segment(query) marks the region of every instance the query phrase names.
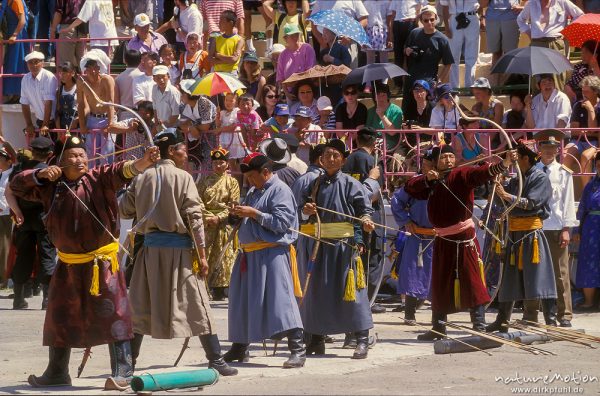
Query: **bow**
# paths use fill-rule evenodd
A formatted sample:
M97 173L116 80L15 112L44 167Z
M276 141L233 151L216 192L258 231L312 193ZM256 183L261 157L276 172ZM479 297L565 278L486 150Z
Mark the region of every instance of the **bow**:
M301 306L303 302L306 295L312 274L313 269L316 261L321 241L321 222L320 217L317 210L314 215L316 223L315 235L316 239L314 243L310 258L307 267L307 271L305 284L303 292L299 303ZM321 176L320 174L313 186L311 193L310 200L316 204L317 195L321 180Z
M385 258L385 250L387 238L387 225L386 216L383 193L382 193L381 188L378 193L379 196L378 199L380 203L379 207L383 233L381 240L381 264L383 268ZM379 278L377 282L376 286L370 300L370 306L374 305L382 282L384 277L384 270L385 269L381 268ZM378 156L379 152L377 150L375 153L375 165L378 166ZM370 269L367 268L367 274Z

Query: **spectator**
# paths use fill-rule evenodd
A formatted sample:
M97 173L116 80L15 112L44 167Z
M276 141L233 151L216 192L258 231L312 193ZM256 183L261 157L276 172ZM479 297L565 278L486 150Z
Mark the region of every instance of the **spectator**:
M259 99L260 106L258 107L257 112L263 121L265 121L273 116L274 109L279 100L279 96L276 87L273 85L268 84L264 86L262 93L262 98Z
M265 20L265 22L269 19L265 13L265 8L263 2L260 0L243 0L244 18L244 23L245 43L245 47L248 51L257 52L253 44L252 25L252 11L259 11ZM265 24L266 26L270 26L270 22Z
M286 133L293 123L289 116L290 116L289 108L287 104L277 104L272 117L265 121L261 130L267 137L269 133L272 137L273 135L279 133Z
M22 74L26 73L28 68L24 60L28 51L25 43L21 42L16 42L17 39L27 39L27 20L28 10L26 5L23 0L13 0L10 2L4 0L2 6L4 13L3 17L6 21L6 31L2 32L4 37L8 37L8 44L4 58L4 63L3 74ZM21 93L21 77L12 77L8 78L3 78L3 94L7 104L19 103L19 96Z
M504 113L504 106L501 101L493 97L491 87L488 79L484 77L479 77L471 86L471 91L476 101L471 110L480 117L491 120L501 125ZM492 146L495 149L503 148L507 143L501 140L499 134L495 134L491 136ZM496 128L489 123L484 121L479 123L481 129L494 129Z
M415 29L410 33L405 45L404 52L407 57L407 70L410 76L405 82L402 108L406 113L414 104L413 96L409 94L415 80L423 80L427 81L431 84L440 81L445 81L447 77L454 60L448 39L440 32L435 29L438 22L438 17L435 8L430 6L423 6L419 18L424 27ZM438 77L438 66L441 61L444 66Z
M186 51L180 55L179 66L183 79L195 79L201 77L210 72L211 67L208 53L200 49L200 36L194 32L190 32L187 36L185 44L186 46Z
M600 67L598 64L598 60L600 57L600 51L598 51L598 42L594 40L589 40L584 42L581 48L581 55L582 61L574 65L574 69L568 81L566 82L564 91L572 102L582 99L582 94L580 86L580 82L587 76L592 75L600 76Z
M213 63L213 71L218 72L227 72L237 76L237 73L241 55L244 47L244 40L240 35L233 33L237 18L235 13L230 10L224 10L219 21L219 26L221 30L221 34L215 37L209 48L209 56Z
M438 129L443 131L447 129L452 130L457 129L459 125L460 115L453 99L452 98L456 92L452 90L449 84L440 84L435 89L435 96L437 104L432 110L429 127L432 129ZM439 132L437 138L438 141L447 139L443 132Z
M525 109L524 94L514 92L510 94L510 103L511 109L505 112L503 117L502 126L508 129L522 129L525 121Z
M278 86L281 86L282 82L288 78L293 74L302 72L307 70L316 65L316 58L314 50L310 45L299 41L300 31L297 25L289 24L284 26L284 38L286 42L286 48L280 55L277 66L277 76L276 78ZM291 93L291 89L288 88L285 93L289 106L294 101L299 99Z
M569 47L565 42L561 33L562 29L565 28L569 20L576 20L584 12L569 0L530 0L525 5L523 9L517 17L517 22L521 33L526 34L531 40L531 46L536 46L554 49L568 57L569 55ZM562 90L565 84L566 74L562 74L553 76L556 87Z
M120 0L120 5L121 19L122 25L131 28L135 28L136 24L135 19L138 15L142 14L146 15L150 22L158 20L154 14L154 5L155 1L141 0L125 0L127 1ZM150 50L153 52L158 52L158 48Z
M203 19L197 5L193 3L190 4L189 0L175 0L175 7L173 13L173 17L158 28L155 32L162 33L170 29L174 29L176 36L176 46L179 51L185 51L185 43L188 33L195 32L201 39L203 31Z
M358 85L348 85L343 88L343 94L344 102L338 105L335 112L336 122L336 130L346 129L354 130L363 128L367 122L367 118L368 112L366 106L358 101ZM343 139L348 136L348 133L338 132L337 134L338 138Z
M517 15L521 12L523 8L520 4L520 0L489 0L485 15L481 18L481 24L486 32L486 40L487 52L492 54L492 68L500 57L505 53L518 47L519 37L519 28L517 22ZM499 85L499 80L495 83Z
M468 121L462 117L459 121L459 132L452 136L451 144L454 150L456 161L456 165L460 165L463 162L485 157L485 153L489 153L489 145L482 141L482 135L475 130L481 129L479 121ZM467 110L464 112L471 117L477 116L477 114L471 111Z
M460 87L459 76L460 57L464 55L465 67L464 86L468 87L471 86L475 77L475 68L479 52L480 30L480 22L479 15L483 12L477 0L464 0L459 3L458 0L439 0L442 6L445 32L449 40L454 62L451 67L450 74L450 84L452 88L456 88Z
M262 97L262 92L266 83L266 79L262 74L262 68L258 62L258 58L255 52L246 52L242 59L242 63L239 70L239 80L247 87L246 93L254 96L257 101Z
M363 3L368 12L368 16L366 30L371 47L366 51L367 55L367 64L374 63L378 54L380 63L387 63L388 54L385 50L393 48L391 40L393 32L394 11L392 7L392 0L363 0Z
M243 182L243 178L239 176L240 170L239 162L247 155L246 144L238 126L238 118L237 114L239 110L237 104L238 96L234 93L226 93L223 102L225 107L220 111L219 116L216 121L217 130L219 131L219 146L223 148L229 152L228 161L229 167L241 184Z
M405 128L411 130L416 130L424 128L428 129L429 127L433 106L431 102L431 88L428 82L424 80L418 80L413 83L412 95L416 106L411 106L408 112L404 113ZM415 133L407 133L406 137L408 144L412 147L417 144L417 139ZM431 140L431 133L421 133L419 137L420 144Z
M38 128L41 135L47 135L50 129L55 128L54 117L56 110L56 95L58 82L54 74L43 68L44 55L40 52L34 51L27 55L25 58L29 71L23 78L21 86L21 94L20 101L23 114L26 125L25 130L32 137L35 133L35 129Z
M253 104L254 100L252 96L248 94L244 94L239 98L238 103L239 110L237 113L237 124L240 129L245 142L246 142L250 151L255 151L259 143L268 138L267 134L263 133L260 129L262 122L261 118L253 108Z
M37 9L35 13L37 19L36 23L37 27L35 38L38 39L42 39L46 40L50 38L54 38L56 31L50 31L54 15L56 0L47 0L45 1L37 1L36 3ZM45 61L49 62L54 54L54 43L43 42L39 44L40 52L45 53Z
M190 161L194 170L205 171L210 170L212 166L210 158L211 147L216 147L216 136L207 132L211 129L216 119L217 112L217 108L207 97L200 95L192 95L190 88L196 81L192 79L184 79L180 83L182 109L181 114L181 128L186 134L187 143Z
M77 111L77 89L76 85L78 73L78 68L67 60L59 67L58 72L60 81L60 85L57 92L56 103L57 103L56 110L55 120L58 120L58 127L61 129L65 129L70 130L78 128L78 119L76 115Z
M136 50L127 49L124 54L126 69L115 78L115 102L133 109L135 106L133 98L133 81L138 77L144 76L144 72L139 69L140 63L141 65L142 56L140 52ZM122 120L129 117L127 112L118 109L118 119Z
M305 174L308 170L308 166L306 162L299 158L296 153L298 152L299 147L300 143L296 135L288 133L283 134L278 134L274 136L285 141L289 150L291 155L291 159L287 164L287 166L294 169L301 175ZM309 146L309 150L313 150L311 146ZM310 118L307 118L308 122L310 122Z
M528 129L562 128L568 127L571 114L571 107L569 99L565 94L557 89L555 84L554 75L550 74L537 75L538 87L541 92L533 98L529 94L525 100L526 108L525 106L526 116L525 127Z
M344 65L350 67L352 60L348 48L339 43L337 35L327 28L323 28L323 35L324 47L322 47L319 58L321 64L326 65L332 64L337 66Z
M278 62L280 55L286 48L281 44L274 44L269 55L269 58L273 67L273 73L268 76L265 83L272 85L277 85L277 76Z
M176 50L174 46L170 44L165 44L159 48L159 55L161 60L161 64L166 66L169 70L170 81L172 85L178 86L179 81L181 76L181 72L178 66L178 62L176 60Z
M368 12L363 3L363 1L357 0L333 0L331 1L317 1L312 10L312 14L328 9L340 11L344 13L351 18L357 20L366 29L368 22ZM354 68L358 67L358 57L359 49L357 44L348 38L344 38L341 43L349 48L350 54L352 59L351 68ZM320 53L320 47L325 47L325 42L322 35L322 31L317 26L313 25L311 30L315 42L318 42L319 48L314 49L316 53Z
M180 94L177 88L170 84L169 72L167 67L163 65L158 65L153 68L153 77L155 84L152 90L152 100L154 108L155 119L155 123L159 132L165 129L170 129L174 132L179 118Z
M575 103L570 120L570 126L573 128L598 128L600 117L600 77L594 76L586 76L580 83L583 99ZM568 168L575 170L579 168L581 173L592 173L592 161L596 154L599 141L597 131L572 131L572 136L571 141L565 148L567 154L563 160L564 165ZM576 191L580 192L589 181L591 177L587 175L580 175L576 180Z
M326 96L320 96L317 101L317 109L319 113L319 127L324 130L328 129L331 130L336 129L336 123L335 112L333 112L333 107L330 99Z
M8 150L4 138L0 135L0 143L3 143L0 147L0 288L6 287L7 281L6 273L7 267L8 256L11 243L11 239L13 223L11 218L10 209L5 197L5 190L8 184L10 175L12 171L13 165L15 158L10 152L15 150Z
M294 96L298 98L298 101L293 103L290 107L290 114L296 114L300 106L304 106L309 108L312 118L312 123L318 123L320 118L318 109L317 104L317 100L315 97L316 86L315 88L311 83L299 82L294 89Z
M584 301L575 307L576 312L586 313L595 311L596 307L595 290L600 287L600 250L598 245L600 241L600 216L596 213L600 213L600 152L595 155L596 176L585 186L578 208L577 217L579 220L579 227L580 241L576 274L575 285L578 289L583 289Z
M129 117L109 125L104 133L114 133L124 137L123 149L129 149L123 156L123 160L139 159L143 157L144 151L144 146L147 141L144 127L137 118L133 117L131 113L126 113ZM137 112L147 125L153 135L157 133L157 129L154 124L154 114L153 103L150 101L141 101L137 107Z
M403 113L400 107L395 104L390 102L390 90L388 85L378 81L375 84L375 92L371 95L376 105L368 109L366 126L379 130L395 130L402 129ZM387 152L398 152L400 148L400 142L401 134L385 134L385 146Z
M574 3L581 9L586 13L600 13L600 3L596 0L576 0Z
M137 50L142 53L147 52L152 52L159 53L160 48L167 43L167 40L159 33L151 31L151 20L149 16L144 13L142 13L135 16L134 23L136 34L127 44L127 49L132 50Z
M237 34L241 36L245 35L244 27L245 15L242 0L204 0L201 4L202 14L206 22L204 25L204 39L203 43L205 49L207 46L207 42L210 36L211 41L222 32L220 25L220 21L223 11L227 10L234 11L236 22ZM252 33L249 31L248 36Z
M402 1L391 1L391 7L394 18L391 37L387 40L393 42L392 48L394 49L394 64L405 69L405 55L404 50L406 41L412 30L418 27L418 16L421 11L421 7L428 4L428 0L406 0ZM402 76L394 79L394 82L397 87L401 87Z
M95 39L110 38L116 38L117 36L113 8L111 0L86 0L83 4L77 17L70 25L60 30L60 33L64 35L70 34L75 28L84 23L88 23L89 35L91 40L90 45L93 48L97 48L103 50L110 58L112 55L112 48L118 46L118 40L107 41Z
M285 10L284 12L274 9L275 0L267 0L264 2L265 10L264 8L265 13L273 22L273 43L277 44L278 43L284 44L285 43L283 27L289 24L297 25L301 32L300 37L300 42L304 43L308 42L306 26L306 19L310 13L309 3L308 0L282 0L283 7ZM298 12L301 8L302 13Z
M158 54L151 52L142 53L140 67L144 74L133 78L132 86L133 88L133 102L136 107L141 101L152 101L152 90L154 85L154 81L152 73L153 69L159 62L159 58Z
M84 0L56 0L53 19L50 30L53 34L58 31L59 25L69 25L74 22L82 7ZM56 42L56 61L62 63L68 61L73 65L77 65L79 61L83 56L85 48L85 42L81 41L71 42L61 42ZM80 25L75 29L66 33L60 33L58 38L61 40L69 39L81 39L87 36L84 25Z
M113 78L108 74L108 67L110 60L106 54L101 49L93 49L85 54L80 63L81 69L85 71L83 76L84 84L81 79L77 81L77 95L80 132L86 135L90 129L91 134L85 137L86 149L88 158L95 158L99 154L104 155L111 154L114 150L114 143L113 136L102 132L112 123L116 121L114 107L100 104L97 98L108 103L114 103L115 84ZM106 163L112 163L113 157L109 156L105 159L90 162L90 167ZM89 91L88 86L92 88L94 92Z
M294 114L294 121L293 128L291 128L299 142L299 146L297 151L297 155L308 167L309 159L309 154L311 145L316 145L321 143L325 143L325 139L320 127L312 122L312 112L310 108L305 106L299 106Z

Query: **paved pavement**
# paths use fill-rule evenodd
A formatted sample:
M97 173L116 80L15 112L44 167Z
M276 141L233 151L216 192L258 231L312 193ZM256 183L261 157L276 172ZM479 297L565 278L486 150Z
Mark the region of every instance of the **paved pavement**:
M269 356L265 356L262 345L252 345L250 363L236 365L240 370L239 376L220 379L218 383L203 390L188 389L185 394L428 394L467 395L526 393L542 394L555 393L571 393L600 394L600 370L598 350L563 342L554 342L540 347L555 352L558 356L537 356L506 346L491 350L492 357L479 352L434 356L432 344L416 342L416 335L424 329L401 324L401 313L388 312L374 317L378 343L370 352L368 359L360 361L350 359L353 351L341 349L342 337L337 335L335 344L327 344L327 356L308 359L305 368L292 370L280 368L288 356L285 341L278 347L276 355L272 357L273 343L268 343ZM44 311L36 309L42 304L38 296L29 300L31 309L23 311L12 311L7 291L0 291L0 393L23 394L35 391L25 382L30 373L41 374L47 363L47 349L41 346ZM193 339L178 368L171 367L181 348L182 340L153 340L146 337L138 363L138 373L155 373L206 367L206 361L199 340ZM37 394L98 394L110 369L107 347L96 347L81 379L73 379L73 387L44 390ZM573 323L576 328L584 328L588 333L600 336L600 314L577 315ZM227 332L227 308L225 303L212 303L220 337L225 341ZM78 349L73 351L70 366L71 376L75 376L83 351ZM418 322L427 327L431 311L425 310L417 313ZM468 313L450 315L450 321L468 324ZM467 334L458 332L449 332L454 337ZM487 320L493 320L494 315L488 313ZM230 345L223 342L224 351ZM529 380L528 384L517 384ZM555 373L563 376L554 378Z

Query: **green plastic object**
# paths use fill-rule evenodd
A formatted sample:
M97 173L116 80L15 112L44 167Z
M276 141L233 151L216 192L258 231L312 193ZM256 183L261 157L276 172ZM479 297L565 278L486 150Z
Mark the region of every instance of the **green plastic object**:
M215 384L219 378L218 372L211 368L206 369L152 374L145 374L138 376L134 376L131 383L132 390L136 392L148 392L181 388L198 387Z

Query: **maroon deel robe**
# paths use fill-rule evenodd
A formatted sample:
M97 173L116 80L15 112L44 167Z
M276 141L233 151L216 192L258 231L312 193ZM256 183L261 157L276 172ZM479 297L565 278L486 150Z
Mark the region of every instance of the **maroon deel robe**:
M417 199L428 199L428 217L434 228L442 228L451 226L471 218L474 201L474 188L483 184L493 178L488 171L489 165L462 167L452 170L443 181L469 210L469 211L439 182L428 184L424 175L409 179L406 184L405 191ZM454 286L457 251L457 244L436 236L433 245L431 292L432 311L442 314L456 312L454 301ZM458 234L445 236L449 240L473 240L474 245L460 244L458 252L458 266L460 285L460 309L467 309L489 302L489 295L481 279L478 261L480 248L475 237L475 229L472 228Z
M49 303L45 318L43 344L47 346L81 348L131 339L133 335L130 310L123 270L112 274L110 262L100 262L100 296L90 296L93 261L85 264L67 265L59 260L51 281L49 291ZM88 253L110 243L112 239L102 227L61 182L37 184L33 171L25 171L15 177L10 185L16 196L43 203L46 216L45 223L51 240L58 250L67 253ZM119 222L116 192L127 182L122 173L123 162L91 169L76 182L67 184L113 235L119 238Z

